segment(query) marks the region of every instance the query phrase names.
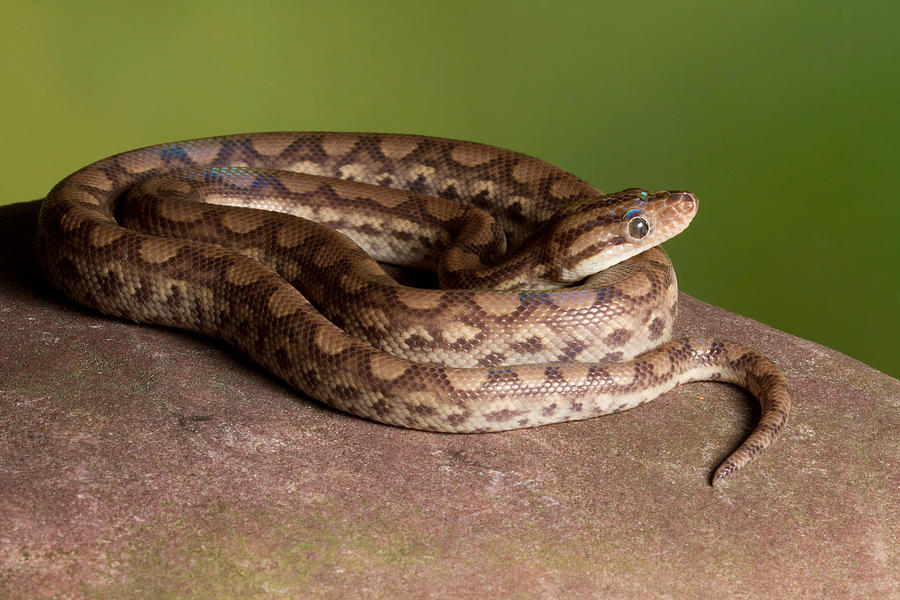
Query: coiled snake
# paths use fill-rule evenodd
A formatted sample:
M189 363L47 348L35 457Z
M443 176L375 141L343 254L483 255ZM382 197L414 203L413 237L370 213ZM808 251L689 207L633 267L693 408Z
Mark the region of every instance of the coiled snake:
M391 425L445 432L497 431L586 418L632 408L684 382L711 379L738 384L756 395L762 406L761 419L752 434L716 469L715 484L760 455L776 438L787 421L791 398L783 374L772 362L749 347L718 339L671 339L678 291L671 263L657 244L683 230L697 211L697 199L689 193L630 190L608 196L569 173L531 157L485 145L420 136L343 133L263 133L167 143L117 155L82 168L55 186L42 203L38 232L38 254L48 281L74 300L113 316L194 330L229 342L301 391L340 410ZM436 270L443 290L399 285L377 262Z

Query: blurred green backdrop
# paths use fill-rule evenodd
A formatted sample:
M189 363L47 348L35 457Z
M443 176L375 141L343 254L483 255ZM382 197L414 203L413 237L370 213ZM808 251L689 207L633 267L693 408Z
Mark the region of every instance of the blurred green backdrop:
M898 377L900 278L898 269L900 88L900 11L896 2L781 1L479 2L462 1L194 2L33 2L5 2L2 24L2 165L0 204L40 199L58 179L83 165L118 151L175 139L257 130L364 130L419 133L479 141L511 148L549 160L610 191L632 186L691 189L701 198L701 212L688 232L668 244L683 290L704 300L833 347Z

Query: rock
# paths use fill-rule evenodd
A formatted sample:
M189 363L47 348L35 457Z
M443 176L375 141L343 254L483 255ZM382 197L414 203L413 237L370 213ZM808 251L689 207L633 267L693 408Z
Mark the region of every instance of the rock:
M38 202L0 207L0 227L7 242L0 267L0 597L356 597L471 598L475 597L614 598L681 597L824 598L886 598L898 595L898 381L847 356L682 295L680 334L723 336L757 347L785 370L794 394L794 415L780 440L761 458L716 490L708 484L714 468L751 430L760 411L750 396L735 387L709 382L685 385L633 411L586 421L497 434L461 435L424 433L375 424L330 409L293 391L228 347L192 334L109 319L70 302L43 282L32 249Z

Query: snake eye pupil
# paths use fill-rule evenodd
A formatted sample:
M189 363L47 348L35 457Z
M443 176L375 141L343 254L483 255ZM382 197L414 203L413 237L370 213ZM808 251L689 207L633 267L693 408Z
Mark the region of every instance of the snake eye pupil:
M629 234L633 239L638 240L647 236L650 230L650 226L646 219L642 217L636 217L629 222L628 229Z

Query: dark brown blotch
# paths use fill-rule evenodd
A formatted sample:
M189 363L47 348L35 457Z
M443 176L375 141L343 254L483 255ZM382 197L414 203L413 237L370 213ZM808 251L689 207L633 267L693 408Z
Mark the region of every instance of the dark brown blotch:
M605 341L608 346L614 348L624 346L630 339L633 333L625 328L621 328L616 330L605 338Z

